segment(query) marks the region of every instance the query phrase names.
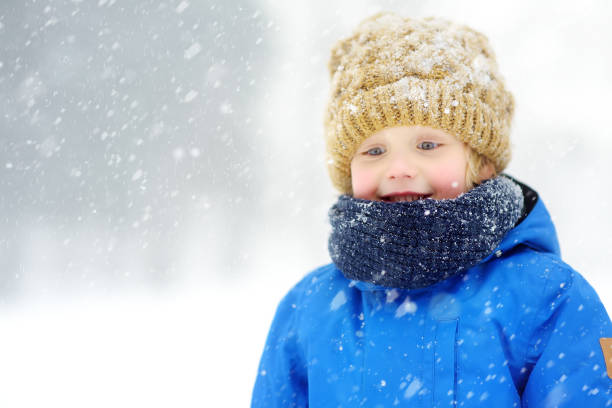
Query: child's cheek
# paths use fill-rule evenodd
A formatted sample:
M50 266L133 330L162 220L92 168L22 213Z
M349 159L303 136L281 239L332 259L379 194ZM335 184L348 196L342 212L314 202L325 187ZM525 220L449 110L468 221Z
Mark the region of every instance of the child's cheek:
M353 192L353 197L371 200L376 199L376 193L378 189L378 184L376 175L373 172L358 166L353 166L351 179Z
M432 186L436 192L439 199L455 198L466 190L465 181L465 172L461 172L459 169L447 168L443 168L437 172L432 181Z

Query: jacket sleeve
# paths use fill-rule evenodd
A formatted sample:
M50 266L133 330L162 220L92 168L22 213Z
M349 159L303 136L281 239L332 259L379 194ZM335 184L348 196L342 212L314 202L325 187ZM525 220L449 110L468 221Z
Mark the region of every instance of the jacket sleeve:
M253 392L251 406L252 408L267 407L265 408L285 407L304 408L308 407L308 394L307 373L299 336L296 326L299 303L299 291L295 288L280 302L270 329L261 359Z
M557 280L553 278L549 282L549 290L544 292L545 301L537 318L525 369L532 369L522 396L522 407L534 408L539 407L579 407L583 408L612 406L612 381L607 375L603 352L599 342L601 337L612 337L612 325L604 307L593 289L580 274L571 271L566 279Z

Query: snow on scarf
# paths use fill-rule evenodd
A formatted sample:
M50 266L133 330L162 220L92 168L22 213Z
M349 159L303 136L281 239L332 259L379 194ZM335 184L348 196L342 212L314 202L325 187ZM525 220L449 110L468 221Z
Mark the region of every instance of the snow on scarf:
M519 219L523 206L523 197L520 187L507 177L502 175L485 182L454 199L436 200L431 199L394 203L357 199L347 195L341 195L329 212L332 229L328 244L331 259L348 279L363 281L382 286L406 289L422 288L437 283L473 266L490 254Z

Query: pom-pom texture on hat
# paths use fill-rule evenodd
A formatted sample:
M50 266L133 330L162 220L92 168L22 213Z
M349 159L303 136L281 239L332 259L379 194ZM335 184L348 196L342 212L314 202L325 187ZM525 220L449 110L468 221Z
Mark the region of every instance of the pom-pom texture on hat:
M511 155L509 135L514 106L513 97L505 88L492 51L484 35L465 26L436 18L418 20L400 17L390 13L380 13L363 21L352 35L336 43L332 50L329 68L331 79L331 93L325 119L325 129L329 172L333 184L341 193L351 194L350 162L360 144L372 134L387 127L420 125L440 129L453 135L490 160L499 173L507 166Z

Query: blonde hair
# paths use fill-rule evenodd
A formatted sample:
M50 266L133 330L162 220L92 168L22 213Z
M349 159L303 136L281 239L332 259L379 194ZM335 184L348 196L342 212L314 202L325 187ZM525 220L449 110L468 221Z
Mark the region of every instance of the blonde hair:
M493 162L487 157L468 147L468 152L466 174L466 188L471 189L485 180L497 176L497 171ZM488 165L489 173L485 177L481 174Z

